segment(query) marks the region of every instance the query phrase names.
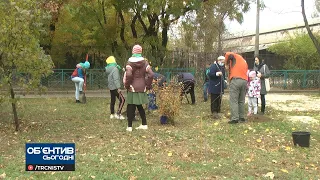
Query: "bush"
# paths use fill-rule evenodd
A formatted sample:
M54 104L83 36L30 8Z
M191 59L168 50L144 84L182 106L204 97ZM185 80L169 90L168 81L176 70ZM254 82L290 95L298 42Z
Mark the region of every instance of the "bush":
M165 88L160 90L161 89L158 90L159 96L158 95L159 112L162 117L163 115L168 117L168 123L174 125L174 121L175 119L179 114L181 106L180 94L181 86L177 84L171 84Z

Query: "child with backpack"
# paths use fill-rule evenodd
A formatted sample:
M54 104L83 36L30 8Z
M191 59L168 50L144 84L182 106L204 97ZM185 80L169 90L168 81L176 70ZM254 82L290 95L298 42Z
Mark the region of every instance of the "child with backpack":
M86 63L80 63L76 65L76 69L73 72L71 76L71 80L75 83L75 89L76 87L75 94L76 103L81 103L79 99L80 95L81 93L82 95L83 88L86 84L85 85L86 73L86 69L90 68L90 64L87 59L85 62Z

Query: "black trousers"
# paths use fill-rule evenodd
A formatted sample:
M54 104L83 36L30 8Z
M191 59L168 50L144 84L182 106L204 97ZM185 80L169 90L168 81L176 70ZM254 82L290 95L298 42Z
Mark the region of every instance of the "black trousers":
M114 114L115 112L115 107L114 109L115 105L116 99L117 97L119 101L119 104L117 114L121 114L121 112L125 102L125 99L123 95L121 94L123 93L118 93L118 90L116 89L114 90L110 90L111 97L111 101L110 108L111 114Z
M135 117L135 112L137 106L139 113L142 120L142 125L147 125L145 110L144 111L143 105L128 104L127 107L127 111L128 123L128 127L132 127L132 122Z
M220 94L211 94L211 113L215 113L213 112L220 113L221 111L221 107L222 95Z
M194 81L184 81L183 84L181 96L186 95L184 94L189 94L190 92L191 100L192 104L195 104L195 98L194 85L195 87Z
M264 113L265 113L265 105L266 107L265 99L265 95L263 94L259 95L261 96L261 112Z

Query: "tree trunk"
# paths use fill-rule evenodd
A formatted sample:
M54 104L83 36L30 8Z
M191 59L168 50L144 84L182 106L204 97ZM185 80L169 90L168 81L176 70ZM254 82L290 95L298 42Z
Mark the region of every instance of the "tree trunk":
M217 50L218 55L222 55L223 54L222 45L222 32L220 28L218 30L218 52Z
M305 14L304 1L305 0L301 0L302 13L306 29L307 29L308 34L317 50L317 51L320 56L320 46L319 42L315 37L312 32L310 28Z
M130 48L126 40L125 39L125 34L124 36L125 32L125 21L122 13L120 9L119 11L118 11L121 22L121 28L120 37L122 42L125 46L125 47L128 51Z
M138 15L135 15L132 20L131 23L130 28L131 26L132 35L134 39L137 39L137 32L135 26L136 21L138 17Z
M15 127L15 131L18 131L19 129L19 122L17 112L16 106L15 95L13 88L10 82L9 87L10 87L10 91L12 102L12 107L14 119Z
M163 25L162 34L162 46L165 50L168 42L168 31L169 25L166 21Z

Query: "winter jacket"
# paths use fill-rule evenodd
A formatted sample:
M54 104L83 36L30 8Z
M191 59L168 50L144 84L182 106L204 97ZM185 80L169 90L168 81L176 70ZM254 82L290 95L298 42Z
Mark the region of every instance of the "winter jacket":
M208 92L212 94L223 94L224 92L224 90L225 70L223 66L219 66L216 62L211 65L210 70L208 74L209 78L209 88ZM222 76L217 76L216 72L222 72Z
M247 63L243 57L238 54L231 52L227 52L225 56L226 64L229 68L229 77L230 81L232 78L240 78L246 80L248 79L247 73L248 69L248 67Z
M126 66L126 70L123 81L124 83L125 88L132 92L146 92L146 90L150 90L151 88L152 83L154 74L150 66L147 62L143 57L130 57Z
M254 97L259 98L260 96L261 85L260 84L260 80L257 76L254 80L249 80L247 84L248 91L247 93L249 97Z
M118 67L117 69L117 64L115 63L111 64L109 64L109 65L105 67L106 73L108 77L108 88L111 90L119 89L121 88L120 79L120 75Z
M265 95L267 94L265 83L265 78L269 78L270 72L270 71L267 65L263 63L258 64L260 65L255 65L253 70L261 73L260 81L261 85L261 89L260 94Z

